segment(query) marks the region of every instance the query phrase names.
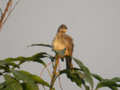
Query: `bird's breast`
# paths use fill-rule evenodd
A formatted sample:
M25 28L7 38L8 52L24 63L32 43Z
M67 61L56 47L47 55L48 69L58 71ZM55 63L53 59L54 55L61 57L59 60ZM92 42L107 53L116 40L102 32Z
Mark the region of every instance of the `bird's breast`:
M64 42L62 42L62 40L56 38L53 42L53 49L56 50L62 50L66 48Z

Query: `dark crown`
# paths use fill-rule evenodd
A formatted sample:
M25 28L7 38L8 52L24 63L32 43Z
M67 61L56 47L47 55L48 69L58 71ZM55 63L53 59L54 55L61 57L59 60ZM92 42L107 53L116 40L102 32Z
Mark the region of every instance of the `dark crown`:
M63 29L67 29L67 26L63 24L59 26L58 30Z

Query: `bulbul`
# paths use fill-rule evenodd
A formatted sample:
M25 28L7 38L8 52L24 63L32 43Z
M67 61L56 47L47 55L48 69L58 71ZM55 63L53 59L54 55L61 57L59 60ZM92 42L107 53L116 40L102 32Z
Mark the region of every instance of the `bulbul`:
M73 68L72 61L72 56L74 44L73 45L73 40L70 36L66 34L67 28L67 26L63 24L61 25L60 25L57 31L56 35L53 40L52 44L53 48L53 50L59 53L57 53L61 58L65 58L66 60L66 68L68 69L72 69ZM61 53L59 52L62 52L63 53ZM63 52L64 51L64 54Z

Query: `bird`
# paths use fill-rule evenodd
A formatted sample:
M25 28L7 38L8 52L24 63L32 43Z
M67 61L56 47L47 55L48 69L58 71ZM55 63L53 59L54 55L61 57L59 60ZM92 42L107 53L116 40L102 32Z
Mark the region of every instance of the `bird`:
M53 40L52 45L54 51L58 53L57 54L61 59L65 58L66 62L66 68L68 69L72 69L73 68L72 59L73 50L74 46L72 37L67 34L66 33L68 29L66 25L65 24L61 24L58 28L56 35Z

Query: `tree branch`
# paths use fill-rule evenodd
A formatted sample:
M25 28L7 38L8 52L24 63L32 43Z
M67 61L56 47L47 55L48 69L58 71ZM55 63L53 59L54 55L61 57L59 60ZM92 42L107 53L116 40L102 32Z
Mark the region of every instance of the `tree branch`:
M53 74L50 85L50 90L52 90L56 79L57 73L56 73L59 62L60 57L58 56L57 55L55 61L56 59L55 64L55 65L53 69Z

